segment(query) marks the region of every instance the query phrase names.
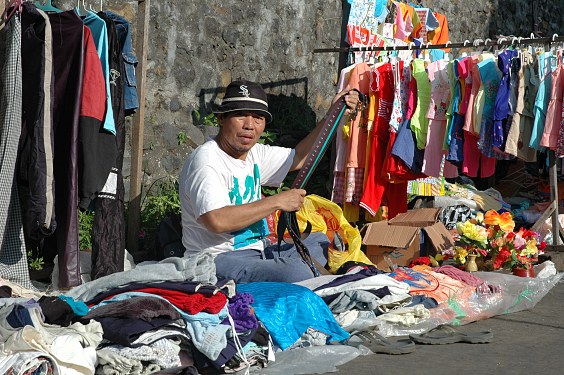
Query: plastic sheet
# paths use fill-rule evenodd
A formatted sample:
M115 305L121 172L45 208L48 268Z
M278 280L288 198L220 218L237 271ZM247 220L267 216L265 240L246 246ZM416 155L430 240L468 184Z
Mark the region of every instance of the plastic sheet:
M497 315L502 315L516 312L531 309L563 278L564 272L544 278L526 278L498 272L476 272L475 275L485 281L489 288L482 288L467 300L457 299L455 293L448 301L431 310L431 317L417 324L408 327L392 324L382 321L377 321L376 325L383 336L399 336L424 333L442 324L459 325L467 324L475 321L487 319Z
M261 369L251 368L250 374L281 375L314 374L320 374L332 372L337 372L337 366L342 365L354 359L360 355L368 355L373 353L366 348L362 347L358 349L351 346L341 345L327 345L325 346L316 346L290 350L276 353L276 361L269 363L267 368ZM245 374L241 371L236 374Z

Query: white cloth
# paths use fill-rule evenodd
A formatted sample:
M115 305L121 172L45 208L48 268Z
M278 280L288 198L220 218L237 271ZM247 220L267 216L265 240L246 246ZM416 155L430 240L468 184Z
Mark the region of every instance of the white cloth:
M132 348L115 345L108 346L98 351L100 368L96 373L111 374L148 374L162 370L181 366L180 356L179 358L180 347L171 341L166 339L162 339L148 345Z
M209 231L197 220L200 216L210 211L228 206L250 203L261 199L261 186L280 186L292 165L294 154L293 149L257 144L248 152L245 160L235 159L221 150L215 140L211 140L198 147L187 159L180 176L180 197L182 209L183 244L187 255L202 251L215 255L236 249L263 249L264 245L260 240L268 235L268 227L264 219L234 234L217 234Z
M47 353L52 357L59 368L60 374L67 375L74 375L83 374L90 375L94 374L97 357L95 348L101 343L103 330L99 322L92 320L89 324L75 323L68 327L62 327L45 324L38 324L37 327L26 326L10 335L4 343L0 344L0 353L7 355L29 351L38 351ZM38 309L28 309L35 324L41 319L37 316L33 317L34 314L39 314Z
M51 367L53 370L52 375L60 375L59 368L54 359L49 355L43 352L35 351L29 351L27 352L20 352L5 356L0 356L0 374L7 374L10 370L15 375L22 375L32 371L35 371L32 373L47 373L46 367Z
M431 317L430 311L422 305L416 305L411 307L403 307L391 310L388 312L377 317L376 319L379 320L398 325L408 327L416 324L423 320L428 319Z
M314 291L318 296L323 297L332 295L350 290L372 290L379 289L383 287L387 287L392 295L404 295L409 292L409 285L406 283L398 281L384 274L379 274L377 275L371 276L358 280L342 284L334 287L330 287L315 291Z

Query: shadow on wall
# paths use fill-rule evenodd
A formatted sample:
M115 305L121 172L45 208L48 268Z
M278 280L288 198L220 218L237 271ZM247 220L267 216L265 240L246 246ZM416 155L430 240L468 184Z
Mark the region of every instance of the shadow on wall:
M562 19L562 14L564 14L564 1L542 0L515 1L493 0L496 11L490 20L489 29L489 38L496 37L500 35L510 35L528 37L532 32L537 37L547 37L559 32L561 27Z

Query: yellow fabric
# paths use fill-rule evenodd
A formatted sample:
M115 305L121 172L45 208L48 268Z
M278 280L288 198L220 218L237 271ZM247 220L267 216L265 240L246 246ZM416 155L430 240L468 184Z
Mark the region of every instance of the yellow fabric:
M313 231L325 233L329 239L331 244L328 251L328 264L330 272L335 273L341 265L348 261L354 261L363 263L369 265L373 264L361 250L362 239L359 230L351 225L345 218L341 209L338 205L331 201L316 195L309 195L305 197L303 206L296 214L301 231L305 229L307 221L311 223ZM344 251L338 251L333 248L333 240L335 233L339 233L344 242L349 247Z
M343 206L343 214L347 221L351 222L355 222L359 220L360 212L359 207L349 202L345 202Z

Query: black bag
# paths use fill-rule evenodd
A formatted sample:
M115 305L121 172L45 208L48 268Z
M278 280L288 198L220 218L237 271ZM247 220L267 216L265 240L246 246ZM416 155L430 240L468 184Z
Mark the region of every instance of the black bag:
M155 260L161 260L170 257L183 257L185 250L185 248L182 243L182 232L181 215L177 213L168 213L163 219L159 225L155 245Z

